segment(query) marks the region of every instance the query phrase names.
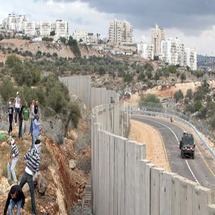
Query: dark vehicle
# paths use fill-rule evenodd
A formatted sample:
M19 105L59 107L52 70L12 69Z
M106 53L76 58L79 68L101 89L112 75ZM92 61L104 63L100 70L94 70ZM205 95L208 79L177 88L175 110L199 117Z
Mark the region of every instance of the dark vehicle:
M193 135L189 133L185 132L183 132L183 135L181 140L180 143L179 147L181 151L181 156L182 158L187 157L192 157L190 158L194 159L195 153L195 147Z

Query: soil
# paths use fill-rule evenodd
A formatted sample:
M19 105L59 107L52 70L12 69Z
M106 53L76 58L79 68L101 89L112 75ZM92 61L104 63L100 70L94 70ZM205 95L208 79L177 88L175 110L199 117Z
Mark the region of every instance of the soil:
M163 140L161 136L157 130L150 126L134 120L130 120L131 125L131 129L130 132L129 139L134 140L138 142L146 145L146 159L150 161L158 167L165 169L166 171L170 171L169 163L168 160L164 145Z

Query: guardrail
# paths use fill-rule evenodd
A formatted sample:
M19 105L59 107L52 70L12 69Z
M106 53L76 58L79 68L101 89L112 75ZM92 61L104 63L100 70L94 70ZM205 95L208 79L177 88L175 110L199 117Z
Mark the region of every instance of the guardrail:
M132 114L136 113L153 116L154 115L160 115L164 117L169 118L171 117L191 127L196 133L202 142L206 147L209 151L215 160L215 152L210 146L205 139L202 133L190 122L175 115L167 113L158 112L143 110L137 111L139 110L132 110L131 113Z

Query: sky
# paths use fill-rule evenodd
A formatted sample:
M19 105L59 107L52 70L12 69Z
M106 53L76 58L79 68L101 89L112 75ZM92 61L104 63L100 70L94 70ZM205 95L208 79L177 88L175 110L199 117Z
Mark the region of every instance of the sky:
M101 38L107 38L109 22L116 19L129 21L133 27L133 38L134 42L142 42L150 43L151 29L157 24L165 30L166 37L179 38L184 42L185 47L194 48L197 50L198 54L215 56L215 0L10 0L8 1L1 1L0 8L0 22L7 17L9 13L14 13L20 15L26 15L30 21L53 21L60 19L67 21L69 24L69 29L70 33L77 29L82 29L88 32L97 33L101 34Z

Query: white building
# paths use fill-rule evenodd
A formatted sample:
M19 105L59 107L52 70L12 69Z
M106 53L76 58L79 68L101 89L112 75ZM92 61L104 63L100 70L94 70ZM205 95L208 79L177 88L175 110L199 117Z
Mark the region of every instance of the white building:
M2 28L9 30L14 30L12 31L18 32L23 31L26 35L31 36L50 36L50 32L54 31L56 36L60 37L64 37L68 38L68 33L69 31L68 24L69 23L62 20L57 20L54 22L47 21L49 22L44 21L38 22L40 23L32 22L28 21L26 17L23 15L9 14L8 17L3 20L2 24Z
M117 20L115 19L109 23L109 43L113 45L117 45L125 43L132 43L133 33L133 28L131 24L129 22L125 21Z
M73 39L77 40L77 42L81 42L86 43L87 41L87 33L88 35L87 31L79 29L76 29L72 34Z
M137 52L139 55L145 59L149 60L153 60L154 58L154 47L155 46L144 43L141 43L137 44Z
M177 65L184 66L185 64L185 54L184 45L180 39L176 38L172 40L171 51L172 58L171 60L173 65Z
M165 41L165 36L164 29L160 28L157 24L155 27L155 29L154 27L151 31L151 43L154 47L154 55L156 56L160 56L161 54L161 43L164 39Z
M191 70L197 70L197 53L195 49L190 48L186 48L185 51L185 61L186 65L190 67Z
M62 20L56 20L55 25L55 35L58 37L63 37L68 38L69 31L68 22L66 22Z
M166 62L170 64L172 64L172 56L171 52L172 40L170 39L168 39L161 42L161 58L160 56L161 60L164 60L162 61Z
M88 33L87 31L79 29L75 30L72 34L73 39L76 39L78 43L79 42L86 44L97 44L99 39L99 34L94 35L93 33Z
M160 57L163 61L173 65L177 65L184 66L185 64L185 54L184 45L181 40L177 38L173 39L172 38L168 38L168 39L161 42L161 57Z
M36 34L36 23L34 22L26 22L24 26L24 34L28 36L35 36Z

